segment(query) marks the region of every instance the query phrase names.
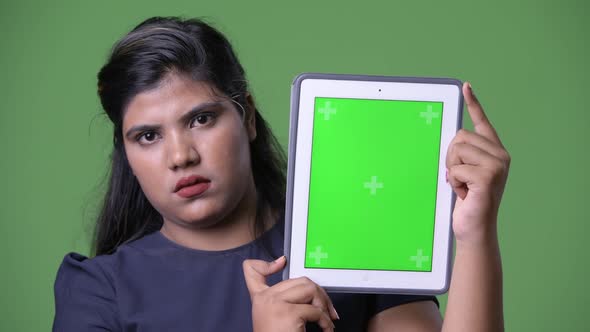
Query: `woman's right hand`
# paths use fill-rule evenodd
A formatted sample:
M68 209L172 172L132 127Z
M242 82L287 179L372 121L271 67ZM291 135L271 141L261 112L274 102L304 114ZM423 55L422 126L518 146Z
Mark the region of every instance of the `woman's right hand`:
M324 332L333 331L334 327L332 320L339 319L331 301L325 290L306 277L286 280L271 286L266 285L266 277L279 271L285 266L286 258L283 256L274 261L268 262L261 260L245 260L243 264L244 276L251 297L253 328L254 332L278 331L283 332L304 332L306 322L317 322Z

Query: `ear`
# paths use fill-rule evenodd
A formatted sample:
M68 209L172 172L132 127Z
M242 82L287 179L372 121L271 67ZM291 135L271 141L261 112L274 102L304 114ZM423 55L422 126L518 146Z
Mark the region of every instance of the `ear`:
M251 142L255 139L257 135L256 130L256 109L254 101L252 96L248 91L246 94L246 99L247 103L246 108L246 112L245 116L246 116L245 122L250 142Z

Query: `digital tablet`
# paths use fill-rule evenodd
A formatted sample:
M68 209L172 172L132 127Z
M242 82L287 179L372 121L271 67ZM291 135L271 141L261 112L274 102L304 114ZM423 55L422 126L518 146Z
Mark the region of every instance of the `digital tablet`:
M371 76L306 73L296 77L292 85L287 194L285 222L285 253L288 260L283 275L284 279L306 276L330 292L421 294L440 294L448 291L452 251L451 219L455 198L451 187L446 181L446 152L451 141L462 124L463 100L460 81L455 79Z

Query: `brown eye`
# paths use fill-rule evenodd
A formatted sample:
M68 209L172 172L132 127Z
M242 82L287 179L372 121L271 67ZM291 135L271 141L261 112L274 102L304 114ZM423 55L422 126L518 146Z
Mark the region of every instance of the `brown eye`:
M151 144L158 138L158 134L156 132L150 131L151 132L146 132L142 134L137 137L137 141L141 144Z
M214 113L202 113L194 117L190 124L191 127L202 126L206 125L212 121L214 119L215 115Z
M151 142L151 141L155 140L156 136L155 133L151 132L150 133L146 133L144 136L146 140Z

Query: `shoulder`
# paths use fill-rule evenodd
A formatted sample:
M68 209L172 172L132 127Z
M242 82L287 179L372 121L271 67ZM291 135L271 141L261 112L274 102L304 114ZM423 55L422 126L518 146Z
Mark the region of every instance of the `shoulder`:
M115 331L120 330L120 280L123 273L136 274L147 261L139 256L151 253L154 246L154 237L149 234L137 240L120 246L113 254L96 256L91 258L75 252L71 252L65 255L57 272L54 285L55 311L53 326L53 331Z
M70 289L82 287L84 288L100 286L103 288L112 288L113 282L112 280L114 263L114 255L105 255L89 258L76 252L72 252L65 255L58 270L55 282L56 293L66 291Z
M65 255L58 270L55 282L55 288L56 296L67 296L73 289L98 290L105 294L116 294L116 279L119 274L120 267L125 265L130 261L138 261L139 256L148 254L156 248L153 235L149 234L139 239L119 246L114 253L106 255L101 255L91 258L75 252L71 252Z
M77 253L68 253L64 258L58 270L54 286L55 300L55 307L54 330L64 331L85 330L92 330L98 328L113 330L117 329L116 291L114 286L113 255L98 256L92 259Z

